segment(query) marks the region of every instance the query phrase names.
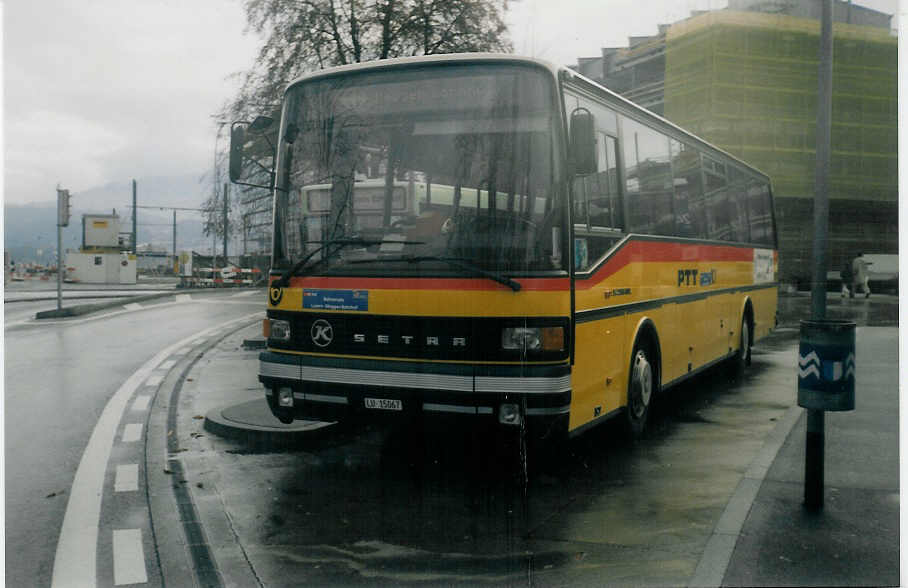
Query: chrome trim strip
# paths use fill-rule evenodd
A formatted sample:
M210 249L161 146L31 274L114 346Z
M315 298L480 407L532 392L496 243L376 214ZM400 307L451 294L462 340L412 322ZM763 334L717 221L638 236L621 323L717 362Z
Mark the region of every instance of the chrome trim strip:
M327 383L346 384L355 383L362 386L378 386L404 388L430 388L466 392L473 392L472 376L459 376L439 374L399 372L390 372L371 370L362 370L343 368L329 368L309 366L302 366L300 379Z
M476 414L477 410L476 407L456 405L425 403L423 405L423 411L456 413L469 414Z
M295 364L291 364L261 361L260 362L259 376L296 380L300 380L300 366Z
M479 414L492 414L494 410L490 407L485 407L481 406L477 408L478 415Z
M316 381L322 383L349 384L355 381L356 385L385 387L433 389L460 392L540 394L561 393L571 391L570 374L552 378L528 377L463 376L425 373L395 372L341 368L331 368L275 363L260 361L260 375L265 376L304 381Z
M510 377L476 376L475 381L475 392L538 394L567 392L571 390L570 374L554 378L534 377Z
M318 394L302 393L295 393L294 398L300 398L305 401L309 401L329 403L340 404L349 404L347 397L340 396L324 395Z
M570 410L570 405L566 405L561 407L533 408L527 408L525 413L529 416L552 415L569 414Z

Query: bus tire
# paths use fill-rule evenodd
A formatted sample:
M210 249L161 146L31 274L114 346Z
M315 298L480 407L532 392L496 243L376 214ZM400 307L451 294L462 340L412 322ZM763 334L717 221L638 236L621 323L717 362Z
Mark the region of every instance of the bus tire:
M748 366L751 365L751 355L752 351L751 344L751 324L748 316L746 313L741 319L739 347L734 356L732 362L732 377L740 377Z
M645 430L652 403L656 393L658 368L653 362L655 357L650 348L644 341L638 341L635 345L632 353L628 381L628 392L625 423L628 434L634 439L640 438Z

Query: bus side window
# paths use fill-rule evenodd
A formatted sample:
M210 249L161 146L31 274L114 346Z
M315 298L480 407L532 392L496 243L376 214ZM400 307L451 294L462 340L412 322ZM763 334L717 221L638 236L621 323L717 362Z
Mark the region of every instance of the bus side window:
M705 211L699 151L690 146L672 139L670 143L673 176L675 227L677 236L691 238L706 238Z
M594 227L600 227L617 229L621 227L620 201L618 197L616 150L616 142L615 138L597 131L597 152L598 160L597 189L596 193L590 195L589 208L589 224Z
M728 241L732 240L729 196L725 165L703 155L702 162L704 172L707 219L707 238L711 239Z
M753 179L748 182L747 187L748 219L749 220L751 241L763 245L770 246L774 245L773 233L771 203L768 183Z
M729 165L729 219L731 227L731 240L741 242L750 242L750 233L747 212L746 177L743 173L733 166Z
M671 235L675 234L674 223L672 177L671 173L668 137L625 117L623 121L622 139L624 152L626 192L628 213L627 226L628 232L647 234Z

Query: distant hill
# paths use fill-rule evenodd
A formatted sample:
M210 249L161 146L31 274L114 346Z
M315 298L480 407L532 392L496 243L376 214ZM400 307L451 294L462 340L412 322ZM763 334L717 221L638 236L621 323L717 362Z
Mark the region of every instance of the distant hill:
M54 262L57 244L56 221L56 201L23 205L4 204L4 247L15 261L46 263ZM131 181L116 182L87 190L73 193L71 224L63 229L63 248L75 250L81 246L81 238L82 214L111 214L115 209L120 218L120 232L132 232ZM199 207L206 197L202 193L205 188L195 177L185 176L137 179L137 202L139 206L171 206L192 208ZM173 211L138 209L138 243L151 243L154 247L171 251ZM202 215L188 211L177 211L177 249L184 250L208 251L212 245L212 240L202 235Z
M183 207L198 207L209 195L211 188L209 183L200 183L200 176L188 176L179 176L142 178L137 179L137 203L141 206L153 205ZM128 216L131 210L126 207L132 205L132 180L110 182L105 185L73 193L73 204L88 212L101 213L110 213L115 207L121 216Z

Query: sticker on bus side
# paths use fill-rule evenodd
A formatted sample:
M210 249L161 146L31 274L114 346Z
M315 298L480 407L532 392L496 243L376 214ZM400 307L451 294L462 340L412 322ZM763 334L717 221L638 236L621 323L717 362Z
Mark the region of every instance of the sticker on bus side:
M303 309L343 311L368 311L368 290L335 290L303 289Z
M773 254L772 250L760 249L753 249L753 284L766 283L773 282Z

